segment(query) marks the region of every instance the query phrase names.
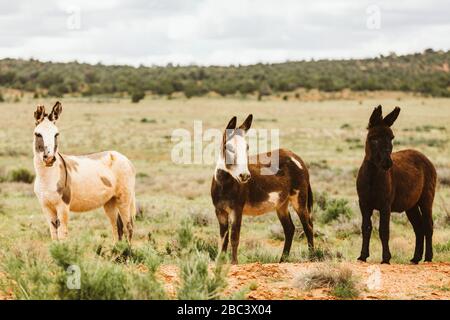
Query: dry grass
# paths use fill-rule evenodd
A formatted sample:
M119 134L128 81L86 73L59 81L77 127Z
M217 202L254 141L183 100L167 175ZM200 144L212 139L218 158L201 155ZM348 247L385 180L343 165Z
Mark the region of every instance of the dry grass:
M353 299L358 297L359 293L357 281L354 277L351 269L344 267L334 266L327 264L322 264L314 268L304 272L295 279L295 286L302 290L310 290L324 288L329 289L335 297L343 299Z

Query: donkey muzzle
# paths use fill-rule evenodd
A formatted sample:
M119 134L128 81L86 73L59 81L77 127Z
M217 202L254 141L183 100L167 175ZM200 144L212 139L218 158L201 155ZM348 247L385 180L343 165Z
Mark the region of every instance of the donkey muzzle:
M388 170L393 166L393 162L391 158L390 157L385 159L384 160L382 163L382 167L384 170Z
M245 183L249 181L251 177L251 175L247 173L241 173L243 174L239 174L239 178L242 183Z
M55 156L51 156L45 155L43 157L43 162L44 162L46 167L50 167L53 166L54 162L56 161L56 157Z

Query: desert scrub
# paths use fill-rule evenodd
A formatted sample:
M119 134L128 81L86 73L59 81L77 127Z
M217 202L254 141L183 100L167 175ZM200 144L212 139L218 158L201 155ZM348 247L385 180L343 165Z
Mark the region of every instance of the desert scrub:
M159 259L151 251L147 252L141 248L141 255L147 255L140 258L142 267L145 271L137 270L137 264L124 265L98 257L91 252L90 247L76 243L65 242L51 244L48 252L40 248L27 246L21 249L15 249L1 257L1 272L6 276L1 279L1 291L11 290L15 299L84 299L88 300L95 299L99 300L108 299L164 299L166 296L162 286L156 279L155 272L159 264ZM72 289L68 287L69 282L80 289Z
M341 267L336 267L329 265L321 265L305 272L295 279L295 285L300 289L309 291L309 290L321 288L328 288L333 296L340 299L353 299L359 297L359 291L357 288L357 282L349 268Z
M333 199L328 201L327 201L325 210L324 211L321 216L321 222L326 223L328 223L334 220L335 220L341 216L349 218L352 216L352 210L349 205L348 200L344 199Z
M349 218L341 215L335 221L333 225L333 230L337 238L341 239L345 239L349 238L354 235L360 235L361 233L361 219L358 217L357 219L353 218Z
M55 276L58 289L58 298L62 299L91 300L152 299L163 299L166 297L162 285L156 280L155 273L159 265L159 258L150 250L141 249L138 261L146 268L146 272L136 271L131 268L126 268L122 265L114 262L100 259L90 259L86 257L83 251L77 244L61 243L56 243L51 245L50 252L54 262L59 268ZM69 275L67 271L69 266L75 266L79 271L79 289L69 289L67 285ZM114 251L123 252L124 245Z
M333 260L336 256L336 258L340 258L340 254L334 255L329 249L321 247L316 246L314 249L310 249L302 250L301 253L301 257L302 261L320 262L324 261Z
M206 253L200 251L197 247L192 229L192 222L189 218L182 221L177 233L177 242L180 246L180 255L178 260L178 264L180 271L180 277L181 283L177 291L177 298L184 300L205 300L220 299L227 284L226 279L227 270L225 267L225 257L222 256L217 259L211 275L209 270L210 256Z
M203 211L194 211L190 213L190 216L192 220L194 226L202 227L207 226L212 222L212 218L210 214L207 213L209 212Z
M33 173L32 173L27 169L23 168L19 168L11 171L8 175L8 181L13 182L20 182L27 183L29 184L33 182L35 177Z
M53 273L55 269L53 265L48 260L44 253L36 248L27 246L27 247L14 248L10 251L0 256L0 270L5 276L0 278L0 289L4 294L8 294L11 289L14 299L26 300L30 299L34 300L51 299L55 299L56 287L55 279Z
M218 242L217 237L214 237L203 235L198 236L193 234L193 223L192 219L188 219L183 224L177 231L177 237L166 242L165 249L167 255L177 258L180 258L187 249L192 250L191 246L195 248L197 251L207 253L211 260L215 260L218 255Z

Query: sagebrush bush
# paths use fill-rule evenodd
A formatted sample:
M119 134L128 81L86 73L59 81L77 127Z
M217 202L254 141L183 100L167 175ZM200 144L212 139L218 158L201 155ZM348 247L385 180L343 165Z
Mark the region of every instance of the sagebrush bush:
M225 259L223 256L218 258L213 269L211 276L208 267L211 260L210 255L200 251L196 242L192 229L192 220L186 219L182 221L177 233L177 242L180 247L180 252L178 262L181 283L177 291L177 296L179 299L192 300L207 300L223 298L222 294L227 284L226 279L227 271L225 267Z
M11 171L8 176L8 180L11 182L21 182L30 184L34 181L35 175L28 170L28 169L23 168L19 168Z
M165 293L161 284L156 280L155 273L160 263L158 258L151 248L134 249L132 250L126 245L119 243L111 249L112 259L108 260L86 259L82 256L82 252L77 244L73 245L66 243L56 243L51 246L50 251L51 256L56 264L60 267L56 274L56 281L58 288L58 298L63 299L100 300L139 299L161 299L165 298ZM67 288L67 275L66 271L69 265L76 265L80 271L80 289L76 290ZM117 256L126 257L126 262L143 264L147 268L147 272L133 271L117 263Z
M211 260L215 260L217 258L218 254L218 242L216 237L210 237L208 238L196 238L195 241L195 245L198 251L207 253L209 256Z
M226 280L226 274L224 266L224 259L219 259L213 269L213 273L211 276L208 269L210 259L207 255L196 250L194 250L179 261L181 286L177 289L177 298L183 300L205 300L220 299L227 283Z
M359 291L357 288L357 282L354 278L351 269L339 267L338 268L327 265L321 265L305 272L295 279L295 286L303 290L310 290L320 288L329 288L332 295L341 299L353 299L358 297Z
M329 197L327 193L325 192L317 192L319 193L314 193L314 200L316 207L320 208L321 210L325 210L329 201Z
M354 235L360 235L361 233L361 219L349 218L345 216L341 215L336 220L335 224L333 225L333 229L337 237L338 238L345 239L350 237Z
M323 213L321 217L322 222L324 223L328 223L332 221L337 219L338 217L343 216L349 218L352 216L352 210L348 204L348 200L344 199L333 199L329 201L328 201L326 205L326 208Z
M26 300L30 299L35 300L50 299L54 299L56 290L54 273L52 272L54 269L42 253L34 248L26 248L14 249L10 252L0 257L0 270L4 276L0 277L0 288L6 295L10 289L15 299Z
M199 211L195 211L190 214L194 226L198 226L200 227L207 226L212 222L212 218L211 215L205 212Z

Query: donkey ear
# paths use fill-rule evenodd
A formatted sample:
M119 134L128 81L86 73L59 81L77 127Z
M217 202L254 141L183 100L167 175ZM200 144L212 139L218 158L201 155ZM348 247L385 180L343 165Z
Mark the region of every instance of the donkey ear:
M253 117L253 116L251 113L242 124L239 128L240 129L245 130L243 131L248 131L250 128L252 123Z
M54 121L58 120L59 117L62 111L62 104L58 101L57 101L54 106L48 118L49 118L50 121Z
M396 106L394 110L385 117L384 117L383 121L385 125L389 126L389 127L393 125L393 124L396 120L401 110L400 107Z
M370 118L368 128L371 128L375 126L381 125L383 121L382 112L382 106L380 105L374 109Z
M45 116L46 116L45 111L45 107L42 105L38 105L36 111L34 112L35 124L37 125L44 120Z
M236 126L237 119L235 115L234 117L232 117L228 124L226 128L226 130L233 130L237 127Z

